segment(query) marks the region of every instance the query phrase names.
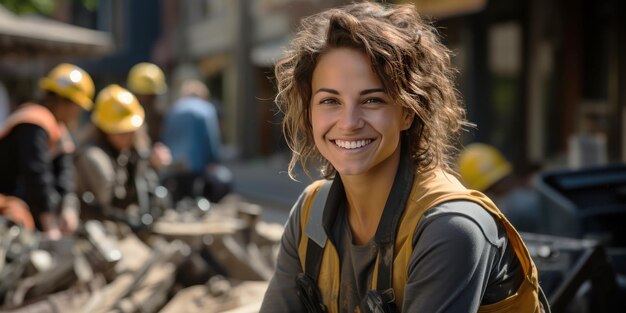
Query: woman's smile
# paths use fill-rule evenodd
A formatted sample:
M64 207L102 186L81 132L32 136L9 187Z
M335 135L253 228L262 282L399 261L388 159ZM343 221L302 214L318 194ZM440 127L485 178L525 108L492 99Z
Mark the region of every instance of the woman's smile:
M359 149L364 148L370 145L373 141L372 139L350 140L345 140L335 139L337 140L332 140L335 144L337 146L340 148L348 150L355 150Z

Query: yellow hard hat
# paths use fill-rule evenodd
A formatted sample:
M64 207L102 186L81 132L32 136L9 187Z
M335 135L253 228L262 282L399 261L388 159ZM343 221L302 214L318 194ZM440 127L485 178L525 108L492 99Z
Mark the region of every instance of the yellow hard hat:
M503 178L512 172L512 167L499 150L492 146L480 143L473 143L465 147L460 154L457 162L459 173L463 182L468 188L480 191L484 191Z
M164 72L156 65L151 63L143 63L139 63L133 66L129 72L127 82L129 90L138 95L157 95L165 93L167 89Z
M84 70L77 66L66 63L62 63L53 68L46 77L42 78L39 83L40 88L53 92L61 96L66 98L79 105L86 110L91 110L93 104L92 100L95 92L95 87L92 78Z
M116 84L112 84L101 90L96 99L96 106L92 115L92 121L99 129L108 134L114 134L130 132L134 131L141 127L144 121L144 109L134 95L124 88Z

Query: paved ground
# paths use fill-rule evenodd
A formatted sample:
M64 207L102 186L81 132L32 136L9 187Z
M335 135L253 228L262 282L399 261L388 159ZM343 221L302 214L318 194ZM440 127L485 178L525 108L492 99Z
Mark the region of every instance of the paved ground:
M247 201L261 205L263 208L263 221L283 223L286 221L290 209L295 202L302 191L308 184L311 180L301 171L297 171L297 177L301 182L292 181L287 174L288 158L282 155L278 155L270 158L249 160L244 162L240 161L229 162L227 165L233 173L234 177L234 191L244 197Z

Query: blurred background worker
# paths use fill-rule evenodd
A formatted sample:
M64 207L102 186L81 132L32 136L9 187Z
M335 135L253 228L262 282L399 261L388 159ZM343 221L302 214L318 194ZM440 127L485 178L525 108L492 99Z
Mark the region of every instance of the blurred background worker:
M458 156L457 167L462 180L466 187L483 192L489 196L512 224L520 231L533 232L539 231L539 224L541 220L541 204L538 193L529 185L528 180L515 174L512 166L500 151L494 147L483 143L473 143L466 146Z
M128 89L133 93L144 108L146 115L145 119L149 137L152 141L156 142L160 141L162 118L162 112L157 101L157 97L164 94L167 90L167 85L164 73L158 66L152 63L142 62L133 66L128 73L127 84Z
M209 91L205 84L199 80L189 79L181 83L180 97L166 115L164 120L163 143L171 150L173 162L168 172L164 174L164 179L173 196L174 200L178 201L185 197L197 197L202 196L213 202L219 202L232 188L232 176L229 169L222 165L222 146L221 135L217 111L214 105L208 101Z
M150 158L151 165L157 169L169 165L171 158L169 149L160 142L160 138L163 116L162 111L156 98L167 91L167 85L164 73L158 66L152 63L143 62L135 65L129 70L127 81L127 87L137 98L145 112L145 122L143 128L139 132L137 145L151 147Z
M148 162L149 151L137 145L137 132L144 123L145 117L144 110L134 95L122 87L114 84L105 88L98 94L92 118L93 125L79 148L75 160L77 172L77 188L84 207L82 216L86 219L114 219L128 223L132 227L141 227L151 224L154 207L150 195L158 185L158 178Z
M53 68L48 75L40 81L40 88L45 92L39 103L24 103L0 126L0 179L0 193L18 197L24 200L30 209L37 228L46 232L52 239L59 239L62 233L71 234L78 226L78 202L74 192L74 183L72 155L75 146L65 126L75 127L81 110L91 110L95 87L91 77L82 69L74 65L64 63Z

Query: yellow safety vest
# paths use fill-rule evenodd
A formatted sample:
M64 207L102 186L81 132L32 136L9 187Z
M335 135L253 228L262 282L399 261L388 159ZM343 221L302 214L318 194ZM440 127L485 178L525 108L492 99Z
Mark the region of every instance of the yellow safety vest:
M539 289L537 270L523 241L515 229L488 197L477 191L467 189L453 176L438 169L422 173L416 173L412 189L398 227L394 249L392 280L396 306L401 310L408 275L407 271L413 249L412 241L415 229L420 219L426 210L444 202L455 200L463 200L475 202L492 214L505 228L508 240L519 260L524 273L525 278L516 293L499 302L480 306L478 312L544 312L538 297ZM340 262L338 252L330 240L326 240L323 251L317 282L324 303L330 313L339 312L340 268ZM305 268L308 242L305 232L315 197L323 183L328 181L319 180L309 186L301 211L301 223L302 237L299 244L298 253L302 268ZM377 258L374 269L372 281L373 290L377 284L379 259Z

